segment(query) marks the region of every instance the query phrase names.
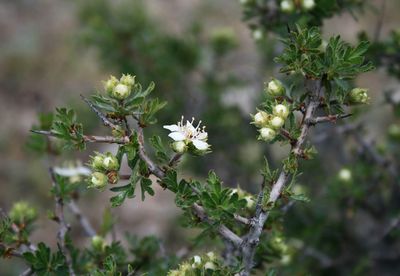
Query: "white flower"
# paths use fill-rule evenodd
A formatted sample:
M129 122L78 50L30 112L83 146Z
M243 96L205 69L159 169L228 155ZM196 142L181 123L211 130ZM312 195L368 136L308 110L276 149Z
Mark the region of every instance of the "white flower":
M263 140L268 142L274 139L276 135L276 133L273 129L266 127L265 128L261 128L260 131L260 135Z
M278 104L274 106L273 110L273 114L282 118L282 119L286 119L289 114L289 110L285 105L281 104Z
M280 118L282 117L276 116L271 119L270 123L273 128L277 129L281 128L284 124L284 119Z
M196 149L200 151L204 151L208 150L210 146L207 142L208 135L205 131L205 127L200 128L201 120L195 128L193 125L194 119L193 117L191 122L187 121L185 125L183 122L184 118L183 115L181 121L176 124L172 125L168 125L162 126L166 129L170 130L172 132L168 136L177 142L182 140L186 144L192 144Z
M194 268L198 267L201 263L202 260L200 256L196 255L193 257L192 269L193 268Z
M346 168L344 168L340 170L338 174L340 180L345 181L343 182L347 182L351 180L352 176L352 174L350 170Z
M294 4L292 0L285 0L281 2L280 7L283 12L287 12L289 13L293 11L294 9Z
M314 8L315 6L315 1L313 0L303 0L302 3L302 5L303 9L308 10L310 10Z

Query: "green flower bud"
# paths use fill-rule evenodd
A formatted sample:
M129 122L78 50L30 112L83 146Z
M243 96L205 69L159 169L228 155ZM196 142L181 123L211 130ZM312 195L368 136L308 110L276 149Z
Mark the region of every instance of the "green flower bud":
M121 84L116 85L113 90L112 92L112 96L117 99L120 100L126 99L130 95L131 91L131 88L128 86L124 84L120 83Z
M345 168L344 168L340 170L338 174L339 179L344 182L348 182L351 181L352 177L352 173L349 169Z
M119 169L119 163L117 158L110 153L106 153L106 154L103 160L103 167L108 171L114 171Z
M273 109L273 114L280 117L285 120L288 117L289 113L289 108L286 106L282 104L277 104L279 105L275 105Z
M249 196L245 196L244 198L246 201L246 208L251 209L255 204L254 198L250 195Z
M105 187L106 186L108 182L108 178L104 173L98 172L93 172L91 176L91 187L98 188L96 189L101 189Z
M267 84L266 91L268 94L274 97L281 96L285 95L286 91L286 90L282 83L278 80L274 78L272 78L272 80Z
M360 88L356 88L352 89L349 95L349 99L350 103L355 104L368 104L370 99L367 93L368 91L368 89Z
M177 142L173 142L171 146L174 151L178 153L182 153L186 152L188 148L185 142L183 141L175 141Z
M9 215L10 219L18 224L24 224L28 223L32 221L37 217L37 213L35 209L26 202L22 201L21 201L14 203L9 213Z
M315 1L313 0L302 0L302 3L301 4L303 9L307 11L313 9L315 6Z
M103 166L104 156L100 154L98 154L92 158L92 162L91 165L93 169L94 170L99 171L97 170L102 170L103 168Z
M291 0L283 0L280 4L280 8L282 12L288 13L292 13L294 11L295 7L294 2Z
M285 121L281 118L282 117L277 116L273 117L270 121L270 126L275 129L279 129L280 128L284 125Z
M255 114L253 118L254 122L254 123L257 127L261 127L267 125L269 121L270 117L271 116L267 113L263 111L259 111L259 112Z
M266 127L259 129L261 139L267 142L268 142L272 141L275 137L276 136L276 132L273 129Z
M135 83L135 76L133 76L129 74L123 74L121 78L120 79L120 83L127 86L131 88Z
M208 270L215 270L216 268L214 263L212 262L206 262L204 266L205 269Z
M94 250L99 251L103 251L103 250L106 245L105 241L104 241L103 237L96 235L94 236L93 236L91 240L91 244Z
M112 93L116 85L117 87L118 83L118 79L113 76L109 76L111 77L106 81L104 83L104 88L108 95L109 93L110 97Z

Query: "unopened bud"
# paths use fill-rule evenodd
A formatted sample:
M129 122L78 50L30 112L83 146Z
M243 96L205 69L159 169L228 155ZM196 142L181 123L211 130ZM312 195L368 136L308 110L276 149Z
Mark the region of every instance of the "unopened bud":
M193 257L192 268L196 268L199 267L200 263L201 265L202 260L200 256L196 255Z
M268 124L269 119L270 115L267 113L263 111L260 111L255 114L253 120L254 118L254 123L257 127L261 127L266 125L267 124Z
M185 142L183 141L175 141L177 142L173 142L171 146L174 151L178 153L183 153L187 151L187 146Z
M259 41L263 39L264 35L263 31L259 29L255 29L252 33L253 38L255 41Z
M274 129L278 129L282 127L284 125L285 121L281 117L277 116L276 116L272 118L270 122L270 126L274 128Z
M346 168L344 168L340 170L338 174L339 179L344 182L349 182L352 178L352 174L350 170Z
M353 89L352 89L349 95L349 99L351 103L356 104L366 104L368 103L370 99L367 92L368 92L368 89L360 88L355 88Z
M16 202L12 207L9 213L9 216L12 221L17 223L18 224L25 224L29 222L30 222L36 218L37 214L36 210L26 202L22 201L18 202Z
M92 162L91 165L94 171L95 170L102 170L103 168L103 166L104 156L100 154L98 154L92 158Z
M118 79L113 76L109 76L111 77L106 81L104 83L104 88L107 93L111 96L112 93L114 89L118 84Z
M285 120L288 117L289 113L289 108L286 106L282 104L277 104L279 105L275 105L273 109L273 114L280 117Z
M308 10L310 10L314 8L315 6L315 1L313 0L302 0L302 8L307 11Z
M120 79L120 83L129 87L132 87L135 83L135 76L129 75L131 74L127 74L125 75L124 73Z
M274 96L272 97L282 96L285 94L286 90L282 83L278 80L274 78L272 78L272 80L267 84L266 91L269 95Z
M293 12L295 8L295 6L292 0L283 0L280 5L280 8L282 12L289 13Z
M105 245L106 245L104 240L103 237L96 235L94 236L93 236L91 240L91 244L94 250L95 249L97 251L102 251L104 249Z
M205 269L208 270L215 270L216 268L214 263L212 262L206 262L204 266Z
M106 186L108 181L108 177L103 173L97 172L93 172L91 176L91 187L98 188L96 189L101 189L105 187Z
M106 153L106 154L103 160L103 166L107 171L111 171L118 170L119 166L119 163L117 158L110 153Z
M124 84L120 83L121 84L116 85L113 90L112 92L112 96L117 99L120 100L126 99L130 95L131 91L131 88L128 86Z
M271 141L275 138L276 134L276 133L273 129L266 127L259 129L261 139L267 142Z
M249 196L244 197L244 198L246 201L246 208L251 209L255 204L255 202L252 196L249 195Z

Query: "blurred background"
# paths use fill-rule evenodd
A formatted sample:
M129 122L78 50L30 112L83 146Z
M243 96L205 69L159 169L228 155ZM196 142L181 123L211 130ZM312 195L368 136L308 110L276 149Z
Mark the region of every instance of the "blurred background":
M102 81L111 75L132 74L145 86L152 80L156 83L155 95L169 102L167 108L159 113L159 122L153 131L166 139L168 132L162 130L161 125L178 122L181 116L200 118L207 127L213 152L205 157L187 157L182 164L185 176L203 179L210 169L214 169L228 187L237 187L255 193L261 180L259 171L264 154L276 168L287 153L287 148L278 145L270 146L256 140L257 132L249 123L262 97L263 85L273 76L284 80L272 58L283 49L277 38L284 33L261 28L264 37L254 40L254 25L243 22L243 7L238 1L226 0L119 0L115 1L1 0L0 5L0 146L0 207L7 211L16 200L27 200L39 210L40 218L32 240L55 244L56 224L47 218L46 210L53 207L47 170L50 162L62 166L77 160L84 164L93 150L116 152L113 146L92 145L84 152L68 152L51 159L38 153L29 138L31 126L39 124L38 114L52 112L59 106L74 107L89 134L103 134L108 132L80 99L80 94L87 95L102 89ZM356 116L337 133L328 124L313 132L312 138L319 153L317 159L302 165L305 171L298 186L311 198L311 203L292 206L287 215L285 233L297 248L300 241L313 247L297 254L287 271L301 271L324 275L359 275L398 275L400 271L400 251L390 247L390 256L380 256L389 251L386 244L396 245L399 232L392 231L387 243L365 244L365 240L377 235L399 215L400 198L388 198L399 193L398 169L399 153L395 129L400 122L396 117L400 92L397 71L388 71L385 63L371 51L371 58L379 62L378 70L362 75L355 85L370 88L371 105L356 110ZM115 235L121 238L126 231L142 236L154 234L162 240L170 251L178 251L192 235L191 231L178 227L181 212L175 207L173 195L155 185L156 194L143 202L137 197L110 211L109 192L84 192L77 203L95 227L101 225L99 219L108 209L116 220ZM366 1L362 9L340 11L322 20L323 36L340 35L348 42L355 43L362 36L376 39L375 51L383 51L399 26L400 1ZM25 268L17 261L0 260L0 275L15 275ZM72 233L82 244L89 243L71 215ZM391 165L374 163L364 142ZM352 172L352 181L343 183L339 173L344 167ZM352 136L345 129L357 124L358 135ZM399 55L390 65L399 68ZM382 193L381 197L368 199L372 194Z

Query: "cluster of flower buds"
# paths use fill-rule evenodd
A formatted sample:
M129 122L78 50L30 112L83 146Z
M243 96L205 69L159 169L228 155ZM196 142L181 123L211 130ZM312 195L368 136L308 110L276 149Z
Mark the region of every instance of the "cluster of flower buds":
M298 1L294 0L282 0L280 4L280 8L282 12L288 13L292 13L293 12L297 9L301 10L306 11L312 10L315 6L316 5L314 0L302 0Z
M284 103L276 104L273 108L272 114L268 114L267 112L263 111L258 111L253 117L253 121L254 125L259 128L260 135L260 139L269 142L273 140L276 136L280 128L282 128L289 114L289 107Z
M370 98L368 95L368 89L360 88L355 88L351 90L349 94L349 102L352 104L368 104L370 100Z
M168 136L175 141L171 143L171 148L176 152L182 154L188 151L196 155L201 155L207 153L209 150L210 146L207 142L208 136L204 126L200 128L201 122L200 120L196 127L193 125L194 119L193 117L191 122L187 120L185 124L183 115L181 121L176 124L172 125L168 125L162 126L172 132Z
M281 257L280 262L285 265L290 263L292 259L292 254L291 254L289 246L287 245L281 235L277 235L270 240L269 246L272 248L273 248L274 252L279 252L279 253Z
M12 221L18 225L25 225L31 222L36 219L37 215L37 213L35 209L26 202L24 201L21 201L14 203L9 213L9 216Z
M135 83L135 76L132 76L128 74L124 75L123 74L119 81L116 77L112 76L106 81L104 83L104 88L107 93L109 96L118 100L123 100L130 96L133 87Z
M209 275L202 273L212 272L216 272L220 264L215 253L213 252L208 252L207 254L200 256L196 255L189 261L181 264L178 269L169 271L168 276L194 275ZM219 273L215 275L220 275Z
M108 152L104 154L98 153L97 152L95 156L91 157L91 162L90 164L94 172L91 175L90 182L90 187L101 189L105 187L108 183L113 184L117 183L118 179L119 162L115 156L112 153Z
M231 194L237 194L239 199L244 199L246 202L246 207L247 209L251 209L256 206L255 205L256 201L255 202L254 196L238 187L239 188L232 189Z

